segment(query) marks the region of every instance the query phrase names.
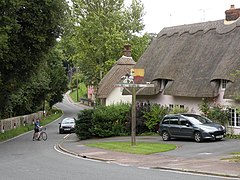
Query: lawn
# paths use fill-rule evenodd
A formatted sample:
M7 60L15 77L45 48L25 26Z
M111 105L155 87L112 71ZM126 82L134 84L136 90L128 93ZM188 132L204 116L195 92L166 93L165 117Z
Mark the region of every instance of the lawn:
M94 143L86 144L87 146L100 148L109 150L122 152L136 154L141 154L146 155L156 153L164 152L176 149L176 145L172 144L151 143L145 142L138 142L136 146L132 146L130 142L97 142L99 143Z

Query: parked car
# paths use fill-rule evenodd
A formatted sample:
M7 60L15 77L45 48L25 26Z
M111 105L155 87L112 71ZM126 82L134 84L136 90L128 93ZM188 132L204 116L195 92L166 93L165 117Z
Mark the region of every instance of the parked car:
M226 133L226 131L225 127L219 124L216 124L206 117L200 115L194 114L190 114L184 113L186 114L178 114L166 115L160 123L159 126L159 133L162 137L163 140L166 141L172 138L189 138L193 139L197 142L201 142L201 141L209 139L210 140L220 140L225 137Z
M64 118L59 124L59 133L61 134L67 132L71 133L74 132L75 132L75 118L67 117L68 118Z

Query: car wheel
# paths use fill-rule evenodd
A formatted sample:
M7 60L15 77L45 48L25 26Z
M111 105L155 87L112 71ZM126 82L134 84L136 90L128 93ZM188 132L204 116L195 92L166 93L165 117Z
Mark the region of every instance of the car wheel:
M195 132L194 135L194 140L197 142L201 142L202 141L202 137L200 132Z
M62 134L63 132L63 130L61 129L59 129L59 134Z
M163 131L162 136L163 141L168 141L170 138L170 136L168 132L167 131Z

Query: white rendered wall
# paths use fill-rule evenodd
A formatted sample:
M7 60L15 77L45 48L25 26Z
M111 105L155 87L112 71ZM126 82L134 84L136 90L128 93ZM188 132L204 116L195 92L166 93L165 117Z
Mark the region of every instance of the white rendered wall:
M170 104L177 105L184 105L185 108L188 108L189 112L194 113L201 113L199 109L199 106L202 102L202 98L181 97L177 97L169 95L164 95L161 93L155 96L141 97L145 99L138 99L136 100L145 102L144 101L148 100L151 102L163 105L165 106L165 105L169 107ZM231 107L234 106L234 101L229 99L223 99L224 91L225 90L220 90L219 92L219 96L215 99L214 100L215 102L221 104L219 105L227 106Z
M107 98L106 100L106 104L107 106L112 104L123 103L131 103L132 101L132 96L130 95L122 95L122 88L120 87L115 87L114 89Z

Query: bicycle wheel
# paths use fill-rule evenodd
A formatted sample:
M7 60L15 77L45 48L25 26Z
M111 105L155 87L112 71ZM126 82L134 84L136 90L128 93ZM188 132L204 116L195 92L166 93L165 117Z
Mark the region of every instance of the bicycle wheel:
M46 132L42 132L41 135L42 138L45 142L47 139L47 133Z

